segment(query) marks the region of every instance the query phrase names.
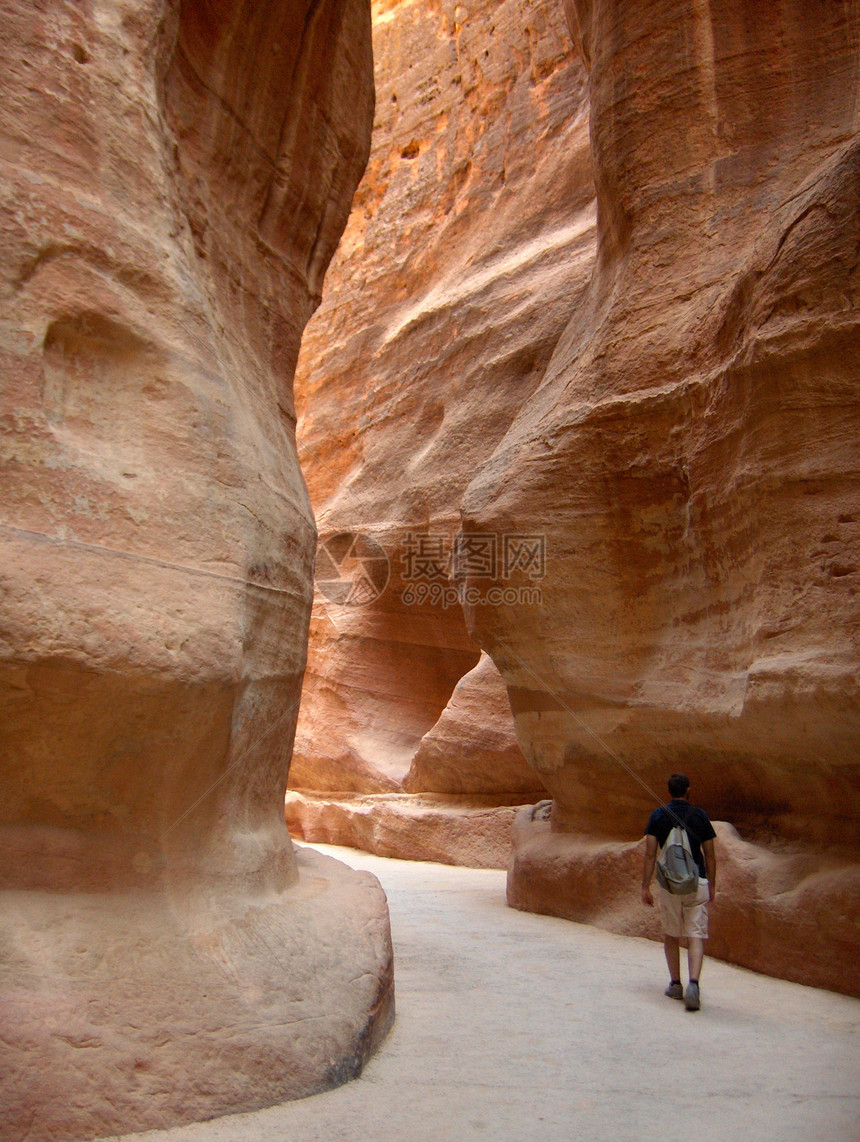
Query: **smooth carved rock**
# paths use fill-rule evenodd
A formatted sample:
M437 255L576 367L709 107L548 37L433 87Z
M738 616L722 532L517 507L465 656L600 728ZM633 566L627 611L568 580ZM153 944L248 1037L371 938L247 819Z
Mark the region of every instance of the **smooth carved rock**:
M292 837L319 843L345 845L382 856L413 860L439 862L476 868L507 868L510 860L512 827L522 804L511 804L511 796L388 793L380 794L346 794L314 793L288 790L285 803L286 818Z
M570 24L591 69L591 135L598 195L599 254L587 299L575 305L540 387L465 493L466 531L518 529L547 534L547 576L542 607L473 607L470 627L501 669L511 695L519 742L555 801L553 830L634 839L674 768L691 773L694 798L750 840L772 839L840 850L848 884L858 845L858 575L860 571L860 490L857 483L860 152L856 107L860 13L857 3L769 7L747 1L630 6L610 0L570 0ZM815 944L815 982L845 988L846 947L833 944L828 955ZM797 924L801 966L814 958L798 892L782 902ZM750 948L771 920L744 918L738 899L736 940ZM840 913L840 877L836 871L820 887L824 915ZM527 903L530 889L524 878L516 898Z
M786 852L744 841L729 823L715 822L720 866L717 902L710 909L707 954L770 975L854 994L858 993L851 971L845 972L856 945L856 919L860 905L860 867L848 867L838 854L809 848ZM657 913L640 905L638 890L645 841L621 841L553 830L550 823L526 809L518 814L513 827L513 853L508 869L507 903L516 908L588 923L627 935L659 939L663 936Z
M448 580L448 561L464 488L534 391L564 324L589 275L594 252L593 191L588 153L584 68L572 49L561 10L517 0L484 0L468 7L380 4L373 17L377 107L371 158L318 312L308 328L297 376L300 455L323 539L341 532L367 532L383 545L391 559L391 579L382 597L362 608L346 608L318 595L312 622L309 662L291 778L292 788L334 792L434 791L464 794L539 793L542 788L517 746L507 699L495 668L468 637L456 593Z
M7 3L0 18L6 55L0 116L3 207L0 213L2 519L0 662L0 887L0 1095L3 1138L83 1138L243 1109L328 1086L357 1072L391 1015L391 957L384 897L374 883L327 862L296 861L283 824L282 801L304 665L315 530L295 451L291 379L301 337L366 159L372 108L369 13L358 2L105 3L92 5Z
M421 740L403 784L406 791L466 794L503 794L526 793L538 796L543 789L532 771L524 766L523 756L515 737L506 689L498 672L488 655L482 654L478 664L459 681L446 707L435 724Z

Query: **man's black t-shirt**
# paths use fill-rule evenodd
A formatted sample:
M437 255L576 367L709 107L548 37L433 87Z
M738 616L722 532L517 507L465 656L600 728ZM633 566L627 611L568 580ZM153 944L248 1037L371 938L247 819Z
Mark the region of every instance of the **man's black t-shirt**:
M700 808L691 806L686 800L673 799L665 806L653 811L646 827L645 835L653 835L657 840L658 848L662 848L671 830L678 822L677 817L686 827L692 853L698 865L700 876L704 878L706 874L705 864L700 845L716 836L715 832L706 812Z

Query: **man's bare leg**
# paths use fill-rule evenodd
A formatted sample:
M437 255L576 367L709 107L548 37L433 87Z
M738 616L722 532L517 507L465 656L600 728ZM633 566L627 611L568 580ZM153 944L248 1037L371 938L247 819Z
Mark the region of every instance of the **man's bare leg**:
M704 952L704 939L692 937L688 938L688 957L689 981L684 993L685 1008L690 1011L696 1011L700 1010L699 975L702 967Z
M676 981L680 980L680 947L679 938L666 935L664 935L664 949L671 980Z

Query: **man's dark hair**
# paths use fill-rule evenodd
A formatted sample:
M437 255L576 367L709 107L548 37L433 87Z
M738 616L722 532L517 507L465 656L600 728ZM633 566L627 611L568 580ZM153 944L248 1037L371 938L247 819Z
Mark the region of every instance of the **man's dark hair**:
M686 775L679 773L674 773L668 780L668 790L673 798L677 798L685 796L690 786L690 781Z

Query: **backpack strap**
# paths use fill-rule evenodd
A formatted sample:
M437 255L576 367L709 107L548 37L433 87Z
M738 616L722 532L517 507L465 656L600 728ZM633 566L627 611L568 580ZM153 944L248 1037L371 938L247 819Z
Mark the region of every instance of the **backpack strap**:
M688 842L691 840L688 824L689 819L694 810L693 806L689 805L683 810L677 811L671 808L667 804L662 807L663 812L669 817L670 823L669 829L667 835L667 839L674 827L679 827L683 829L687 835ZM666 841L665 841L661 847L665 847Z
M697 810L695 806L689 805L684 812L684 816L682 824L690 840L694 840L701 846L701 841L699 835L690 825L690 820Z

